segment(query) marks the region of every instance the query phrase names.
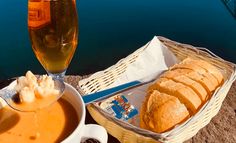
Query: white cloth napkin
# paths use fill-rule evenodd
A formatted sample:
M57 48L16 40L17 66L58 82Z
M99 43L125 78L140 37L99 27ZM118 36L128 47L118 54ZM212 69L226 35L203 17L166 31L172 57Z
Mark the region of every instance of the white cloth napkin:
M113 84L106 88L108 88L113 87L122 84L135 80L141 79L146 77L150 75L154 75L159 73L178 62L177 61L177 59L173 53L164 45L161 43L157 36L155 36L152 40L141 48L146 47L143 52L139 55L135 62L131 63L127 68L125 72L117 78Z
M166 70L171 66L177 63L177 59L173 53L164 45L161 43L157 36L155 36L152 40L142 47L144 49L133 63L129 64L125 72L120 75L115 81L113 84L106 88L109 88L132 81L142 79L151 76L153 76L153 78L164 70ZM146 95L146 90L150 83L134 88L133 88L119 94L125 96L128 100L129 103L135 107L138 111L140 114L140 111L141 107ZM96 104L99 106L103 109L109 113L106 106L110 103L109 100L115 100L111 97L101 102L101 104ZM126 121L133 125L139 128L140 123L139 125L140 120L138 115L137 115L132 118L133 119Z

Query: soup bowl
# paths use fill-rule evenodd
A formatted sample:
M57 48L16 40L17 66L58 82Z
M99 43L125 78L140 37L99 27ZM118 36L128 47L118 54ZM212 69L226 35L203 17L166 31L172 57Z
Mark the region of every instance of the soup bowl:
M85 124L86 109L84 108L86 107L81 96L77 90L72 86L67 83L65 83L66 87L64 93L64 94L61 98L65 99L67 101L72 105L76 112L78 120L78 123L76 127L71 134L64 139L63 139L62 143L79 143L89 138L91 138L95 139L101 143L107 143L108 137L106 130L101 126L94 124ZM0 109L8 105L0 98ZM11 88L15 86L16 85L16 81L14 81L7 87L4 88ZM66 117L69 119L70 119L70 117Z
M84 139L88 138L92 138L96 139L100 142L103 143L107 143L108 136L106 130L101 126L94 124L89 124L85 125L85 118L86 114L85 105L81 96L77 90L73 87L70 85L66 83L65 96L61 97L67 100L75 109L77 113L79 120L80 121L77 127L71 135L66 138L63 142L64 143L75 143Z

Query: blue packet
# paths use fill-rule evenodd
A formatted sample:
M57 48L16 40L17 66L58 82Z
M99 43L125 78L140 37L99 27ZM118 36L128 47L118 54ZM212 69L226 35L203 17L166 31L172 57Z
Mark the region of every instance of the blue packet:
M106 101L101 102L99 106L106 111L115 117L122 120L126 121L132 118L136 115L138 114L138 110L132 105L129 102L127 98L123 95L118 95L114 96L105 100Z

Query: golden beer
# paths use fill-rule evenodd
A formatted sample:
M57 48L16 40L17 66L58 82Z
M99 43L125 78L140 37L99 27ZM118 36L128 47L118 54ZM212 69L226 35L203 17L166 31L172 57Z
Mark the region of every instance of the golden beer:
M78 20L77 16L75 0L28 0L28 28L32 45L33 50L37 58L46 70L50 73L60 73L65 72L72 58L77 46L78 34Z

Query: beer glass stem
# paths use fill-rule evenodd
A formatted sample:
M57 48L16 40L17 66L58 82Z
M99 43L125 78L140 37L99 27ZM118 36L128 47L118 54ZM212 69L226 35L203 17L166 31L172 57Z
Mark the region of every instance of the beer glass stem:
M47 72L49 76L51 76L53 79L58 80L64 81L64 77L66 72L66 70L60 73L53 73Z

